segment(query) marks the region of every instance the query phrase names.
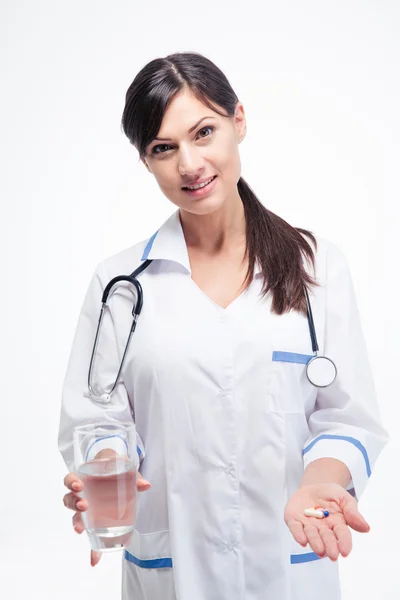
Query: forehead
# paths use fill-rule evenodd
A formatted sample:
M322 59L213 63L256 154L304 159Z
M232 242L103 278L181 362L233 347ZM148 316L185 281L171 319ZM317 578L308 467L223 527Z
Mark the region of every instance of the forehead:
M222 118L219 114L200 100L189 90L184 90L172 98L164 114L160 129L158 134L168 134L180 129L185 132L198 120L204 117L209 116L220 119Z

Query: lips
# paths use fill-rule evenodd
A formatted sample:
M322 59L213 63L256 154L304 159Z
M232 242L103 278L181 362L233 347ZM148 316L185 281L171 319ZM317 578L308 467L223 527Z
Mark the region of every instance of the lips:
M210 182L214 180L216 176L211 176L213 177L204 178L202 179L182 187L182 189L186 190L189 189L189 186L193 186L202 184L206 182Z
M210 179L208 184L206 179L205 184L197 189L182 188L182 192L183 190L187 196L194 200L199 200L209 196L213 192L217 185L217 176L215 176Z

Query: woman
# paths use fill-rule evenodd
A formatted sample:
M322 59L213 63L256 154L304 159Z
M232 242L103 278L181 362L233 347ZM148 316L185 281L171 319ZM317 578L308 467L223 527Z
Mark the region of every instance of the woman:
M244 109L223 73L210 61L198 53L179 53L152 61L141 70L127 91L122 121L124 131L164 194L178 208L152 237L102 262L96 270L83 305L65 381L60 428L60 449L71 473L64 479L69 491L63 501L74 513L75 530L82 532L81 512L89 506L75 494L83 488L73 470L72 427L91 419L136 420L141 474L136 529L123 561L123 598L139 600L298 600L323 598L330 600L340 599L337 558L351 552L350 528L363 533L370 529L356 505L387 437L379 418L371 375L347 261L335 244L292 226L264 207L242 177L238 146L247 133ZM103 287L116 275L130 273L146 259L153 261L139 276L144 294L144 306L129 352L122 380L106 409L89 402L85 384ZM98 387L107 388L116 372L131 322L132 297L128 290L120 288L112 297L98 361ZM320 350L337 364L337 377L329 387L314 387L306 377L306 363L313 355L308 324L304 285L308 289ZM329 510L330 515L322 520L304 515L304 510L317 504ZM92 565L101 557L92 552Z

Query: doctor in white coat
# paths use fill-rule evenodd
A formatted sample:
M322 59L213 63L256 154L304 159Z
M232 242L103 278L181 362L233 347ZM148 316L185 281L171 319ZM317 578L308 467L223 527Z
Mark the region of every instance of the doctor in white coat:
M336 245L305 230L294 228L263 206L242 177L238 147L246 132L244 110L224 74L210 61L198 53L180 53L149 62L128 88L122 123L126 134L165 196L178 208L153 236L98 264L82 307L64 383L58 445L67 465L65 505L74 511L73 522L77 532L83 531L81 514L89 505L77 495L84 486L75 473L72 444L73 427L91 420L135 420L140 471L136 529L123 556L123 600L306 600L339 600L338 558L351 552L351 529L366 533L370 528L358 510L358 501L387 438L381 422L347 259ZM91 402L87 387L87 374L104 287L116 275L130 273L147 260L152 261L138 277L143 289L144 303L120 381L108 405L100 406ZM96 387L109 388L115 377L131 324L132 294L127 283L112 293L99 344L95 375ZM338 367L335 382L323 388L312 385L306 375L307 362L313 357L303 286L308 289L319 347ZM305 517L304 510L316 504L329 509L329 518ZM101 556L92 552L93 566ZM137 201L138 213L146 198Z

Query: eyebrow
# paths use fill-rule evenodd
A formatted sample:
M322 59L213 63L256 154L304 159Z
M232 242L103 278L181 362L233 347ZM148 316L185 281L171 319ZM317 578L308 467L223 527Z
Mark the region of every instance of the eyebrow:
M211 118L215 119L215 117L210 116L206 116L201 119L192 127L188 130L189 135L204 119ZM154 140L163 141L171 141L171 139L169 138L163 138L155 137Z

